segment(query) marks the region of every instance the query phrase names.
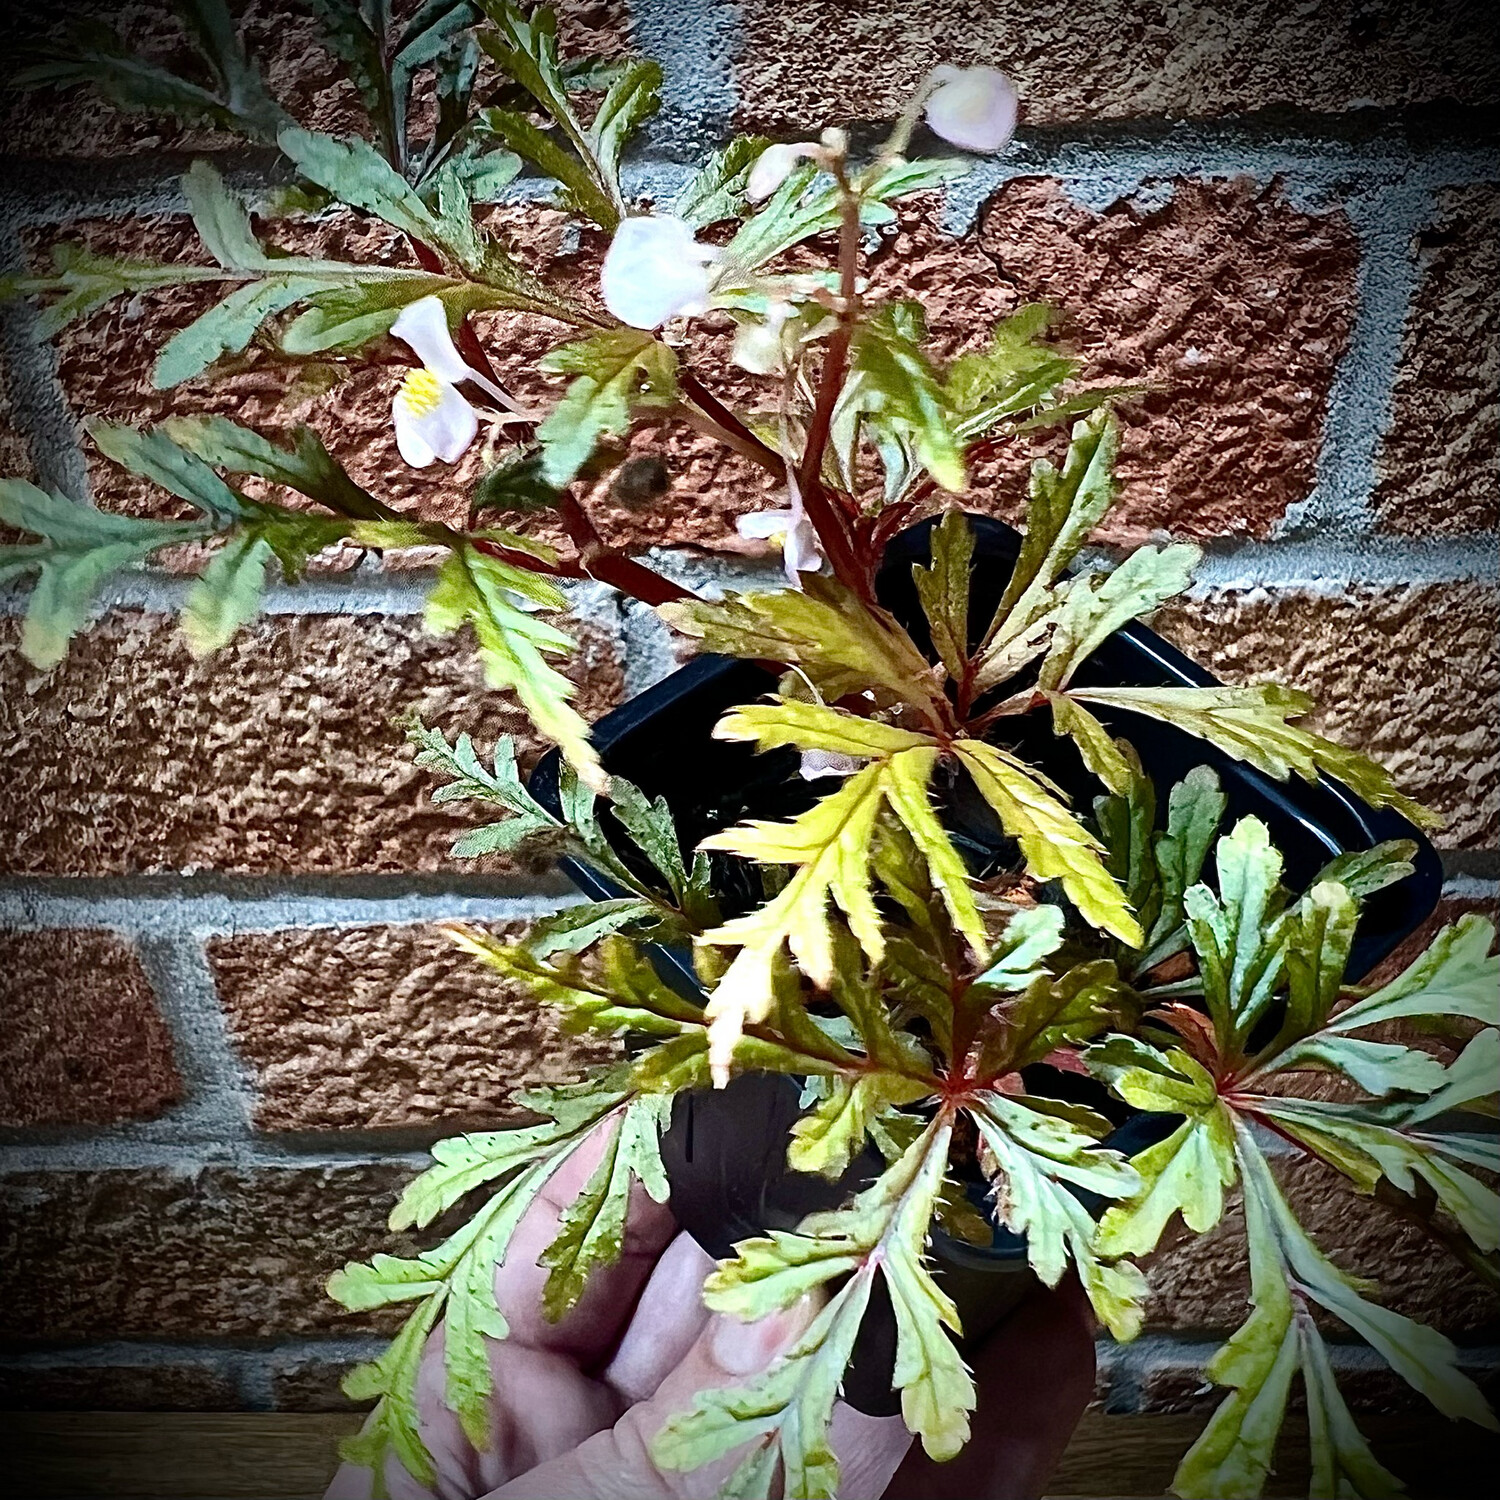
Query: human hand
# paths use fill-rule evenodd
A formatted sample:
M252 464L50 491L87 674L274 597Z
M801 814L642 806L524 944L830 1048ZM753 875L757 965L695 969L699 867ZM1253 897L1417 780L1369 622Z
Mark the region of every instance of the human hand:
M385 1479L394 1500L710 1500L737 1464L740 1454L689 1473L659 1470L650 1457L650 1442L670 1414L687 1408L700 1389L745 1383L793 1343L818 1310L811 1299L753 1323L707 1312L701 1301L701 1284L715 1263L636 1185L621 1260L595 1273L578 1305L556 1325L543 1319L540 1300L546 1273L535 1262L557 1233L559 1214L575 1197L603 1152L603 1134L581 1147L538 1197L520 1223L496 1277L496 1299L510 1326L510 1338L490 1345L494 1388L489 1445L478 1452L443 1403L441 1328L427 1346L417 1391L422 1436L437 1470L431 1488L418 1483L391 1459ZM1040 1493L1093 1389L1093 1338L1087 1303L1073 1286L1049 1294L1039 1287L971 1357L980 1389L972 1442L956 1460L939 1466L926 1459L899 1417L871 1418L839 1402L829 1436L840 1463L842 1500L935 1500L960 1494L980 1500L1015 1500ZM334 1478L326 1500L369 1500L370 1471L345 1465Z

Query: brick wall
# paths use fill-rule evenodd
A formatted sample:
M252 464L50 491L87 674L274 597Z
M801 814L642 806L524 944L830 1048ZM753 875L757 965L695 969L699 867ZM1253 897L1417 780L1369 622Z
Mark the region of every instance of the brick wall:
M1038 294L1066 308L1074 335L1112 378L1153 382L1127 441L1119 539L1161 529L1208 544L1201 584L1161 625L1227 679L1278 674L1317 694L1328 729L1385 760L1411 791L1443 809L1447 912L1497 908L1496 554L1500 489L1500 324L1496 275L1499 69L1486 4L1342 0L1161 4L1145 0L930 0L865 7L828 0L584 0L564 6L566 31L596 49L635 43L667 62L667 107L632 169L643 189L669 193L689 149L750 126L782 134L886 118L923 67L945 57L1009 69L1030 98L1018 144L940 203L905 210L876 258L876 283L917 294L951 350L981 341L991 318ZM438 917L517 925L568 898L560 882L503 866L459 870L443 858L456 821L428 802L390 719L406 706L484 741L519 727L462 650L421 634L419 557L392 557L384 572L335 560L302 589L273 588L268 617L217 658L192 663L165 618L183 588L171 571L131 579L55 675L38 677L15 652L15 598L0 623L8 793L0 803L1 1128L0 1402L30 1406L309 1409L339 1403L335 1375L390 1325L341 1313L320 1292L329 1269L390 1243L381 1225L393 1194L437 1134L501 1120L512 1085L562 1075L590 1055L430 935ZM142 254L187 253L177 179L191 150L212 152L245 189L268 183L272 161L229 140L64 96L0 96L0 261L17 267L63 234ZM82 409L145 421L169 409L145 384L146 348L193 314L178 294L115 305L69 330L56 353L36 343L26 307L0 311L0 460L8 471L131 509L160 504L89 455L75 420ZM1233 1214L1219 1231L1158 1266L1148 1335L1104 1362L1100 1396L1113 1411L1201 1407L1200 1360L1243 1310ZM1394 1272L1402 1306L1433 1316L1490 1372L1500 1331L1497 1302L1366 1204L1353 1213L1318 1173L1302 1172L1295 1194L1349 1267ZM609 517L615 536L664 549L664 567L725 578L740 572L732 518L759 503L757 480L682 438L666 443L675 489L648 514ZM306 414L358 472L393 474L403 504L439 515L455 493L433 477L396 472L385 417L391 387L377 371L315 402ZM290 6L253 0L247 27L282 98L324 129L354 119L350 93ZM583 702L601 712L671 666L651 618L588 593ZM569 249L558 215L521 204L507 211L530 247L588 275L595 244ZM257 375L207 398L267 426L288 421L280 387ZM169 53L176 33L161 4L97 4ZM1364 1405L1405 1400L1358 1349L1339 1348ZM511 364L536 346L525 319L495 320L485 335ZM977 508L1012 506L1015 473L996 469L975 486ZM345 241L370 230L336 220L318 232Z

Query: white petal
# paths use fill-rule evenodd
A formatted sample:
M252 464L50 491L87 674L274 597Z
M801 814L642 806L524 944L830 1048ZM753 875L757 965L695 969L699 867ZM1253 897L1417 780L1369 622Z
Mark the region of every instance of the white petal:
M794 519L793 511L786 509L774 509L743 514L736 520L736 529L741 536L747 539L771 539L783 536L790 528Z
M775 143L766 148L754 162L747 181L746 196L751 203L758 203L770 197L788 177L800 159L815 154L819 149L814 143Z
M789 578L795 583L797 574L804 572L819 572L824 565L825 559L815 530L805 514L797 516L787 533L783 546L784 560Z
M434 295L420 299L403 308L391 328L391 333L409 346L421 362L440 379L451 385L473 377L473 373L458 351L450 334L446 310L441 300Z
M802 779L810 781L822 777L847 776L861 769L864 763L861 759L839 752L817 749L802 751L799 773Z
M1014 132L1018 108L1018 98L1014 85L1004 74L989 66L965 69L945 68L936 71L943 80L927 100L925 112L928 125L938 136L966 150L985 153L997 152L1007 144Z
M451 464L461 457L477 435L478 419L471 405L452 385L439 383L436 402L412 400L405 384L393 402L393 414L398 450L405 461L414 467L426 467L436 459Z
M689 225L672 215L627 217L619 225L603 263L601 282L603 300L611 313L630 326L652 330L673 317L694 315L706 310L710 279L707 268L718 253L713 247L698 244Z

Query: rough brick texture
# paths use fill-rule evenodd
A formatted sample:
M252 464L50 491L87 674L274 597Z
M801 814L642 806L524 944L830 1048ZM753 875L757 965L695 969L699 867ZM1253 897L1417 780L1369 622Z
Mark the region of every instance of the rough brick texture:
M43 678L19 657L13 623L7 627L0 669L5 685L0 731L13 747L12 793L0 815L5 868L12 872L94 875L148 870L351 871L438 869L456 832L475 819L431 804L432 778L412 767L396 718L412 710L452 731L465 728L482 744L509 732L534 745L512 700L487 688L470 640L427 636L416 618L374 616L287 616L264 619L220 653L195 663L169 620L155 615L115 614L78 640L63 667ZM621 681L611 642L588 630L571 668L586 682L579 703L591 719L618 699Z
M1500 591L1479 584L1352 590L1340 595L1295 591L1230 591L1172 606L1157 616L1155 626L1215 673L1231 681L1278 679L1312 693L1319 704L1311 722L1329 735L1384 762L1407 792L1443 813L1448 820L1436 839L1447 848L1494 847L1500 807L1500 775L1493 726L1500 671L1496 644Z
M124 110L80 91L47 89L35 95L0 92L0 124L9 154L25 157L116 157L120 154L226 150L242 145L240 136L210 123L183 125L162 116ZM231 0L245 49L260 70L272 96L306 126L333 133L370 132L357 91L325 41L309 7L290 0ZM130 0L118 5L104 0L73 0L59 8L9 6L0 20L0 38L4 43L0 85L29 60L29 50L56 44L73 21L102 21L150 60L201 84L208 82L169 0ZM627 25L623 0L558 0L560 39L568 49L604 54L622 51ZM390 7L399 23L412 15L420 0L398 0Z
M99 931L41 931L0 935L0 1125L103 1124L155 1115L178 1099L181 1089L170 1036L150 985L132 948L111 934Z
M1036 299L1054 304L1063 317L1062 333L1078 346L1086 380L1150 387L1125 407L1126 438L1119 473L1124 493L1103 534L1126 539L1161 526L1186 536L1266 535L1287 508L1310 492L1334 370L1348 340L1357 252L1348 222L1340 212L1310 214L1291 206L1276 187L1259 187L1249 180L1163 182L1098 214L1073 202L1054 179L1023 178L1005 185L981 212L974 249L930 234L896 239L891 260L912 267L900 276L949 335L979 344L995 314ZM978 503L1014 513L1036 444L1013 442L997 463L977 467L973 489Z
M495 975L431 927L365 927L333 930L295 930L212 939L208 947L217 985L240 1054L253 1069L258 1092L257 1122L267 1130L403 1126L440 1120L445 1128L492 1127L518 1117L509 1095L519 1086L570 1081L586 1066L618 1054L609 1041L564 1036L552 1013Z
M880 6L853 6L834 0L789 5L780 0L746 0L746 44L738 69L743 127L779 131L894 117L928 68L939 63L1000 66L1018 81L1028 122L1039 125L1154 116L1232 116L1285 106L1321 113L1442 101L1481 106L1500 100L1500 68L1492 16L1484 0L1440 0L1422 7L1326 0L1294 5L1278 0L1243 0L1213 5L1117 4L1110 0L1033 0L1023 7L998 7L979 0L896 0Z
M351 1316L327 1298L323 1285L333 1269L376 1252L412 1253L412 1242L385 1229L386 1214L412 1170L395 1163L376 1166L277 1167L247 1170L218 1166L180 1173L159 1169L19 1174L0 1179L0 1210L8 1229L0 1261L0 1337L17 1343L123 1339L282 1338L325 1331L390 1331L391 1313Z
M1320 1163L1300 1158L1276 1160L1276 1171L1294 1211L1325 1253L1344 1271L1380 1280L1383 1305L1471 1342L1489 1342L1500 1329L1500 1297L1428 1237L1381 1206L1355 1195L1342 1177ZM1159 1329L1228 1332L1248 1315L1248 1286L1242 1209L1236 1205L1228 1210L1218 1226L1201 1237L1189 1237L1159 1255L1149 1269L1148 1323Z
M1500 277L1500 182L1442 193L1437 218L1414 245L1421 277L1408 321L1394 393L1391 423L1380 458L1381 477L1373 499L1383 530L1409 535L1500 529L1500 300L1495 296Z

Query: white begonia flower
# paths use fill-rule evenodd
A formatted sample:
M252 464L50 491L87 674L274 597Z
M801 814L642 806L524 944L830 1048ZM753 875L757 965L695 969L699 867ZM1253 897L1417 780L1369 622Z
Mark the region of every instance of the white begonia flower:
M803 511L799 508L779 509L748 513L737 518L736 529L740 535L751 540L767 540L779 543L788 580L798 584L800 573L821 571L825 561L815 530Z
M749 203L759 203L770 197L783 183L800 160L817 154L821 149L816 143L778 143L768 146L755 160L747 180L746 195Z
M861 769L865 763L862 759L840 752L818 749L802 751L799 774L802 779L810 781L815 779L834 776L841 777L847 776Z
M465 363L450 334L445 306L437 296L428 296L406 306L392 325L391 334L406 343L422 363L407 373L393 401L392 414L399 454L410 466L422 468L438 460L455 463L470 446L478 432L478 415L457 386L464 381L474 382L507 408L515 408L512 399L489 379Z
M625 217L617 229L603 263L601 278L602 299L610 312L629 326L653 330L674 317L694 315L706 311L710 284L709 266L718 258L717 248L698 243L689 224L671 215Z
M981 153L993 153L1002 149L1014 134L1018 111L1018 95L1010 79L994 68L978 67L963 69L945 66L934 69L933 78L938 84L926 101L925 113L928 126L943 139L963 149Z

